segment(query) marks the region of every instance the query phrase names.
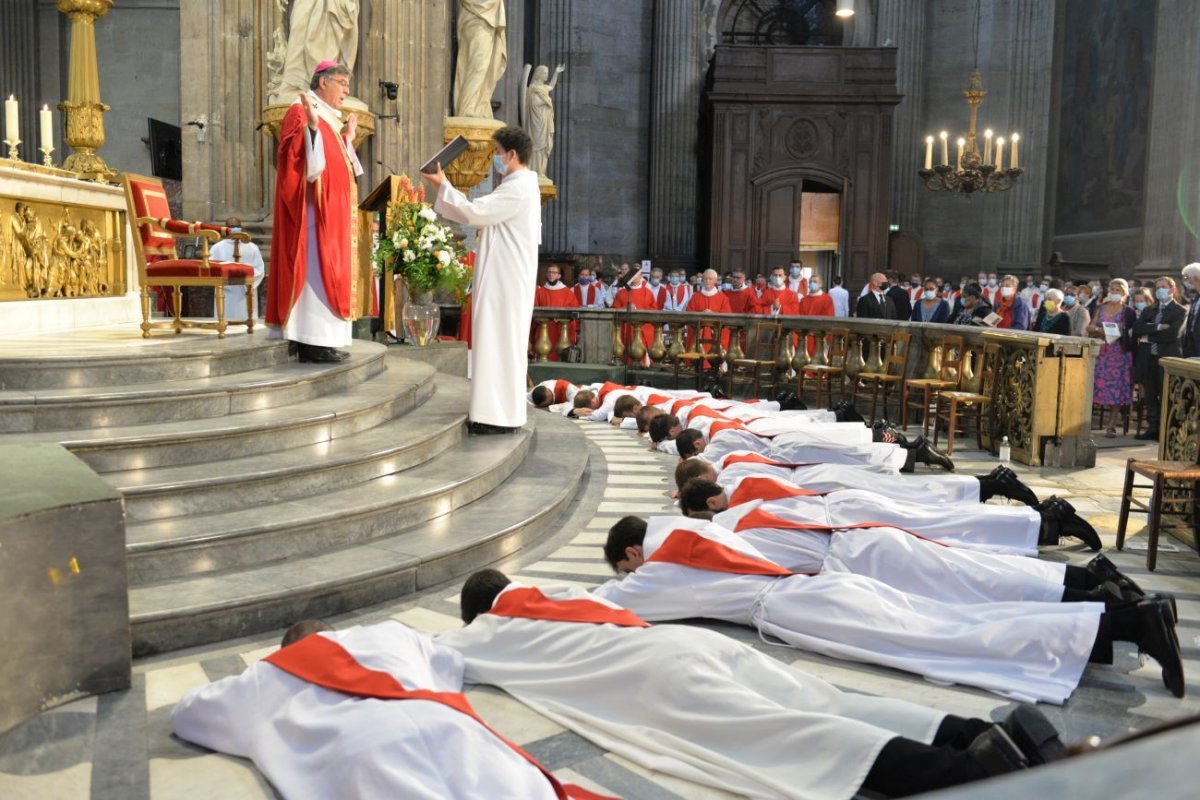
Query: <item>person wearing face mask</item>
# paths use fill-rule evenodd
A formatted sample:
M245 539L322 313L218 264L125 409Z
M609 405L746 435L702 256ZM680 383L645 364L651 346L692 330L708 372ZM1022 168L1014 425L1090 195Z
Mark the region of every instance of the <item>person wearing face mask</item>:
M779 267L772 271L769 285L763 292L757 303L755 313L766 315L795 316L799 314L799 297L787 285L785 268Z
M1159 421L1162 385L1162 370L1158 361L1164 357L1179 357L1182 353L1180 338L1187 320L1187 312L1176 300L1176 284L1172 278L1165 276L1156 280L1154 293L1155 303L1142 311L1134 328L1134 335L1140 339L1144 336L1149 345L1149 358L1145 364L1143 374L1148 429L1135 438L1143 440L1157 440L1159 436Z
M1087 336L1103 341L1095 363L1093 403L1101 407L1101 425L1105 415L1111 409L1111 418L1106 430L1106 436L1111 438L1116 436L1115 426L1116 416L1121 407L1128 408L1132 401L1133 362L1135 345L1132 336L1132 330L1137 320L1137 313L1125 303L1130 291L1123 279L1115 279L1109 283L1108 293L1104 302L1099 304L1092 322L1087 329ZM1116 325L1120 335L1115 341L1108 341L1105 329L1105 324Z
M756 299L761 297L763 292L768 286L768 282L767 277L761 274L755 276L754 288Z
M577 283L571 288L578 306L587 308L604 307L604 293L594 278L591 269L587 266L578 268L577 277Z
M654 294L657 308L661 311L665 306L668 284L663 278L663 270L659 267L653 267L650 271L648 281L650 290Z
M1027 286L1028 293L1025 298L1029 311L1029 317L1033 320L1041 309L1047 293L1051 287L1049 279L1043 279L1040 284Z
M982 320L992 313L992 308L983 297L982 288L977 284L969 283L962 292L961 306L952 319L953 324L960 325L985 324Z
M224 290L225 320L247 319L250 312L247 306L246 288L240 285L228 285ZM257 298L257 289L265 274L265 266L259 247L252 242L245 242L240 245L236 262L251 266L254 270L253 290ZM210 247L209 255L210 261L234 262L234 240L226 238ZM241 221L238 217L228 217L225 224L233 233L242 232Z
M1087 336L1087 329L1090 324L1090 315L1087 310L1079 301L1079 288L1073 285L1068 285L1063 290L1063 309L1069 317L1070 325L1070 335L1082 337Z
M1086 313L1089 325L1095 310L1096 302L1095 294L1091 284L1084 284L1077 287L1077 302L1079 307Z
M1200 263L1193 263L1184 267L1182 271L1182 277L1185 284L1191 287L1198 296L1191 303L1185 324L1183 337L1182 354L1185 358L1195 358L1200 357Z
M1000 293L1000 286L996 274L989 274L984 282L980 284L983 293L983 297L992 307L996 306Z
M807 284L808 280L811 276L811 269L804 267L803 262L798 259L791 262L788 270L787 279L787 287L796 294L798 298L807 294Z
M685 310L692 294L692 290L682 270L673 270L668 277L668 283L665 299L661 310L681 312Z
M697 273L690 276L689 281L692 292L699 291L702 286L702 278L701 274Z
M831 317L835 315L835 310L832 298L824 292L821 277L813 276L808 281L808 294L799 300L799 315L804 316L820 316Z
M729 300L717 285L719 278L718 273L712 269L707 269L702 274L702 286L699 292L694 293L689 302L686 310L691 313L732 313Z
M859 299L856 310L856 316L862 318L895 320L899 318L893 299L888 295L889 283L884 274L877 272L872 275L866 293Z
M1048 333L1060 335L1071 335L1071 321L1063 307L1064 293L1057 289L1048 288L1045 293L1045 297L1032 326L1032 330L1042 333Z
M906 288L910 304L915 304L922 299L924 290L924 284L919 274L914 274L908 282L901 288Z
M528 134L517 126L505 126L491 134L496 146L497 166L504 177L492 193L470 200L447 180L439 163L436 173L422 175L436 190L433 210L446 219L479 229L479 246L473 281L472 308L472 347L470 365L469 429L474 433L512 433L526 424L528 407L524 377L527 370L527 333L532 313L541 232L540 201L537 175L526 167L534 146Z
M931 278L927 278L924 283L921 296L914 305L910 318L912 322L946 323L950 321L951 307L946 300L938 296L936 281Z
M612 309L624 309L628 307L639 310L657 310L654 294L646 284L640 269L631 270L631 275L626 286L618 290L612 305ZM641 329L641 336L644 346L648 352L654 340L655 330L654 324L642 324ZM625 325L623 331L623 339L628 347L632 340L631 326ZM648 364L648 354L643 364Z
M1007 275L1000 281L998 301L994 306L995 312L1002 318L996 323L997 328L1016 330L1028 330L1029 324L1029 308L1017 292L1017 280L1015 276Z
M547 266L546 283L535 290L534 307L573 308L579 306L572 289L561 282L561 270L555 263ZM547 323L547 334L553 348L548 355L549 361L559 361L558 344L561 332L561 324L555 321ZM540 324L535 321L531 325L530 345L535 345L540 334ZM578 332L577 323L571 323L569 335L571 341L576 341Z
M739 314L746 314L753 313L753 308L757 301L757 297L753 289L747 285L745 272L738 270L731 273L731 285L729 290L725 292L727 298L729 302L732 313Z

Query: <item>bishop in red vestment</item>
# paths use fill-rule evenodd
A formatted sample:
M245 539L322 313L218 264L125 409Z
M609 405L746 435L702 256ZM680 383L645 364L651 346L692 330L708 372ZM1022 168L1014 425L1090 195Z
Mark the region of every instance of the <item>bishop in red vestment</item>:
M351 321L364 312L364 304L370 302L369 275L365 279L353 262L357 251L356 177L363 173L352 146L358 119L352 113L343 121L340 109L350 87L350 71L334 61L318 63L310 91L301 94L282 119L277 157L277 181L266 313L266 324L280 336L299 343L301 361L332 362L344 360L349 354L335 349L351 343Z

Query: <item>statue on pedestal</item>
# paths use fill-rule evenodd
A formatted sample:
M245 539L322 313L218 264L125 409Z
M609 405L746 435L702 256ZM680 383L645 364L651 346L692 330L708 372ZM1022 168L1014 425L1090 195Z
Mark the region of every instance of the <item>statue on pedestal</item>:
M454 96L454 114L458 117L492 119L491 98L507 64L506 14L503 0L459 0L457 35L458 52L455 75Z
M280 43L279 30L275 36L275 45L268 57L268 65L281 65L278 72L267 77L270 104L290 103L297 94L308 90L315 66L325 59L335 60L353 71L357 54L359 5L358 0L292 0L289 13L288 32L281 62L278 51ZM286 0L277 0L281 8Z
M566 69L565 65L560 64L556 68L552 79L547 66L541 64L533 72L533 79L529 83L524 96L522 122L533 142L533 151L528 167L541 177L545 177L550 155L554 146L555 123L553 101L551 95L557 84L559 77ZM526 65L526 77L529 73L530 65Z

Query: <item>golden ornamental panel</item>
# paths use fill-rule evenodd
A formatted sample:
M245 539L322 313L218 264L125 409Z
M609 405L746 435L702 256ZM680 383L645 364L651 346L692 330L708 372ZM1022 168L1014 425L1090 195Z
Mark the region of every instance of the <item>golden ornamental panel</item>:
M1200 383L1196 378L1168 373L1165 391L1163 422L1161 429L1162 440L1160 457L1169 460L1197 462L1198 434L1200 430Z
M1019 450L1031 454L1033 447L1032 435L1037 367L1034 352L1026 348L1014 347L1003 347L1001 352L993 420L996 438L1006 435L1013 450Z
M124 213L114 210L9 197L0 195L0 300L55 299L116 296L125 294L125 261L122 235L125 225Z

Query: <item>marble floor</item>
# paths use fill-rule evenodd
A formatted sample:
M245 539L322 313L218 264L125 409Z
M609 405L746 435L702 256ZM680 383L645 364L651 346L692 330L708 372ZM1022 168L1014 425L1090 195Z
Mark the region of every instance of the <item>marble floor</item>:
M279 632L139 660L130 691L78 701L43 714L0 738L0 796L8 800L62 798L125 800L192 798L272 798L274 790L247 761L213 754L172 737L169 722L170 707L190 688L237 673L278 646ZM1107 552L1145 587L1176 593L1179 603L1179 636L1184 649L1189 695L1181 702L1165 692L1154 663L1140 664L1135 650L1121 649L1113 666L1090 666L1072 698L1063 707L1042 706L1070 741L1093 735L1106 737L1200 710L1200 561L1192 549L1166 538L1156 573L1145 572L1143 536L1136 534L1123 553ZM590 485L557 536L499 566L532 585L569 582L588 588L610 575L599 554L607 527L624 513L652 514L671 510L667 496L673 459L650 453L631 435L602 425L579 423L585 427L592 458ZM560 778L605 793L643 800L720 798L728 795L646 770L591 744L490 687L473 687L467 693L477 711L500 732L525 748ZM935 685L904 673L763 645L751 630L713 623L709 626L846 689L903 698L965 716L1001 717L1011 703L981 690ZM1070 500L1100 531L1108 549L1114 544L1124 460L1130 456L1153 457L1153 449L1132 439L1096 439L1101 450L1094 470L1013 468L1043 497L1055 493ZM458 626L456 583L334 620L338 627L392 618L429 632ZM961 472L978 474L992 469L996 459L978 451L958 452L955 459ZM1044 551L1043 558L1083 563L1091 554L1078 545ZM1138 517L1130 529L1141 534L1144 518Z

